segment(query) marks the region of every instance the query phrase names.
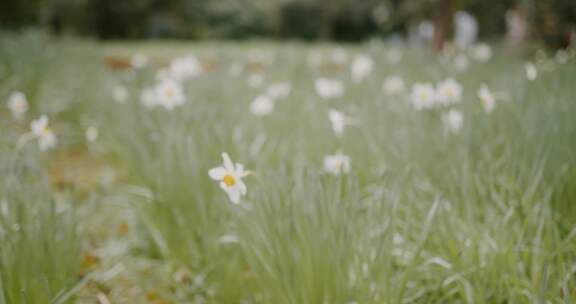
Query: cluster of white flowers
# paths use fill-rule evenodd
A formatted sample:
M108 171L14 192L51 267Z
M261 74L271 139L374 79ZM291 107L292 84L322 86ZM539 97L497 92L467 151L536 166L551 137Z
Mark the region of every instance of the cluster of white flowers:
M183 81L190 78L197 76L203 72L202 66L199 61L195 56L189 55L188 56L180 57L173 59L167 69L162 71L158 74L159 78L167 78L178 81Z
M24 140L36 139L38 143L40 150L45 151L55 147L57 142L57 137L49 126L48 116L42 114L38 119L34 120L30 123L30 132L21 138ZM7 107L10 111L15 119L21 120L29 109L29 104L25 94L19 91L14 91L9 97L7 101Z
M451 78L448 78L438 83L435 88L431 83L418 83L413 85L411 96L411 100L413 105L417 110L430 109L436 106L447 106L461 101L463 91L462 87L458 82Z
M55 135L49 126L49 122L46 115L42 115L37 119L31 122L30 129L31 127L31 133L38 141L39 146L42 151L48 150L54 147L57 143L57 139Z
M265 116L270 114L274 110L275 102L281 98L285 97L289 95L291 91L291 84L288 82L281 82L274 84L270 85L264 93L258 96L254 99L250 105L250 111L253 115L258 116Z

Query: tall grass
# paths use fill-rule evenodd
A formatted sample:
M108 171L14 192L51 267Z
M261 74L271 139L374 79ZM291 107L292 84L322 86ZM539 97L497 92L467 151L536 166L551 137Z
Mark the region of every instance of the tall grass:
M99 126L101 136L96 144L105 151L121 173L121 182L139 219L138 233L141 241L137 252L149 259L186 270L186 277L171 283L178 292L167 291L162 296L177 303L204 300L209 303L480 303L571 302L575 298L576 194L576 130L573 80L576 76L573 60L563 66L548 57L538 60L539 77L531 82L524 77L524 60L499 51L489 63L473 62L464 72L421 50L402 48L403 60L397 65L386 62L387 45L342 46L348 54L365 53L375 59L375 70L364 83L352 84L348 68L313 68L308 64L311 52L329 53L335 45L274 44L261 42L188 44L180 43L93 46L92 42L47 42L58 51L46 59L47 65L30 74L45 73L37 82L46 88L61 87L64 100L45 98L38 108L53 111L56 121L62 122L64 148L79 143L86 122ZM415 111L405 96L391 97L382 94L382 80L389 75L401 75L408 85L423 81L439 81L451 76L464 86L463 102L454 106L464 114L464 126L458 134L447 134L440 120L443 110ZM184 83L188 103L173 111L144 108L139 102L140 91L154 82L156 70L174 56L191 53L216 68ZM208 170L220 164L223 151L255 173L247 178L248 194L239 205L234 205L208 176ZM249 103L271 83L290 81L293 93L278 102L271 116L255 117L248 111ZM236 76L228 72L233 65L248 63L255 49L272 57L272 63L263 65L264 88L254 89L247 85L248 72ZM111 71L102 66L103 56L127 56L139 52L149 55L153 65L141 71ZM21 248L36 248L48 242L67 259L74 259L74 234L56 240L48 228L39 230L39 241L22 243ZM337 178L322 171L323 156L341 150L353 160L351 173ZM347 86L344 97L325 102L314 91L314 80L321 76L339 79ZM326 114L333 107L354 116L359 123L346 129L342 137L334 136ZM496 110L485 114L475 92L485 82L498 96ZM23 191L24 179L15 173L18 186L10 186L21 207L36 201L42 190ZM114 103L111 91L117 83L126 86L130 95L126 103ZM64 216L46 206L47 220ZM19 276L28 273L17 263L8 263ZM70 227L68 220L45 223L52 225ZM30 55L13 53L13 59L23 61ZM74 269L58 269L45 273L72 273ZM3 83L4 92L15 86Z

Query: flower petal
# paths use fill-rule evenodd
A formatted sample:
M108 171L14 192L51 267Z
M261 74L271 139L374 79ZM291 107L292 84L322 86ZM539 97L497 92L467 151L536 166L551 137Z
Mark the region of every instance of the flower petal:
M234 165L228 154L225 152L223 152L222 155L224 167L227 171L232 172L234 172Z
M217 168L210 169L208 172L209 176L214 180L222 180L224 176L225 176L227 171L226 170L224 167L215 167Z
M246 195L247 191L247 188L245 184L242 180L239 179L237 185L237 187L241 195Z
M240 201L240 195L241 195L240 191L238 187L231 187L233 188L229 188L228 191L226 191L230 199L233 203L238 204Z

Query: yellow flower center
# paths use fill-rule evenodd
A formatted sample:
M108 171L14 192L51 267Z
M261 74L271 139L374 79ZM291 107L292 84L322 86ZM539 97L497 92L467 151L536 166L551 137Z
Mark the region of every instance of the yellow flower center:
M175 94L174 90L172 88L168 88L167 90L166 88L166 95L170 98L174 96Z
M231 175L228 174L223 177L223 181L226 186L231 187L235 185L236 183L236 182L235 178Z
M41 132L42 134L42 135L46 136L47 135L51 132L50 128L47 126L43 128Z

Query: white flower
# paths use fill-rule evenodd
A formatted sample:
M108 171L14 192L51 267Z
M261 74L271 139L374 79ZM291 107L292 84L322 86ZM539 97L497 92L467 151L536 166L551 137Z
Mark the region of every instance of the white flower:
M148 58L145 56L141 54L135 54L131 59L131 64L133 68L138 69L144 68L148 63Z
M345 126L349 125L353 125L355 123L353 119L349 117L347 117L344 113L334 109L330 109L328 113L329 118L333 130L336 135L339 136L343 133Z
M7 103L7 106L11 112L14 117L18 119L22 117L24 113L28 111L29 106L25 95L21 92L17 91L14 91L10 96Z
M452 109L447 112L443 114L442 119L443 122L446 130L452 133L458 133L462 127L463 125L463 115L461 112L457 110Z
M331 155L327 155L324 159L324 170L329 173L333 175L337 176L348 173L350 170L350 158L346 155L342 154L340 151L335 154Z
M531 81L535 80L537 77L538 72L534 64L532 63L526 63L525 66L525 70L527 79Z
M180 81L199 75L202 71L202 67L200 63L195 56L189 56L181 57L173 59L170 65L168 70L169 72L169 76L175 79Z
M38 139L39 146L42 151L44 151L54 147L56 144L56 137L50 128L49 129L48 119L46 115L42 115L41 117L31 122L31 129L32 135Z
M462 86L452 78L448 78L437 85L436 96L436 101L441 104L446 105L458 102L460 102L462 94Z
M113 88L112 94L116 102L120 103L124 103L128 95L128 93L125 87L120 85L118 85Z
M281 98L286 96L290 94L291 90L291 84L288 82L283 82L279 83L273 84L267 88L266 93L270 98L275 99Z
M367 76L369 76L373 69L373 60L369 57L365 55L357 55L353 60L351 68L352 70L352 78L353 82L358 83L362 82Z
M432 84L426 83L421 83L417 84L414 84L412 90L411 96L411 100L414 106L417 110L428 109L432 108L435 104L435 92L434 88Z
M495 106L495 99L493 95L486 85L482 84L477 94L482 103L484 109L486 113L490 113L494 110Z
M384 80L383 87L384 92L389 95L396 95L400 94L404 92L405 88L404 80L399 76L389 76Z
M185 101L185 97L180 83L176 81L168 79L166 79L159 82L156 87L156 96L158 99L158 104L164 106L167 110L171 110L177 106L183 105Z
M486 62L491 59L492 55L492 50L490 46L488 44L484 43L480 43L476 45L471 49L471 56L476 60L482 62Z
M236 204L240 203L240 198L247 193L247 187L241 179L249 175L249 171L245 171L243 165L239 163L234 164L227 153L222 153L223 162L223 166L217 167L209 170L208 174L212 179L220 182L219 185L227 194L232 202Z
M97 128L93 126L89 126L86 130L85 133L85 137L88 142L93 142L97 140L99 134Z
M273 111L274 107L274 103L273 99L266 95L260 95L254 99L250 105L250 109L251 113L257 116L263 116L268 115Z
M315 80L315 87L317 94L321 97L325 99L337 98L343 96L344 90L342 83L336 80L321 78Z

